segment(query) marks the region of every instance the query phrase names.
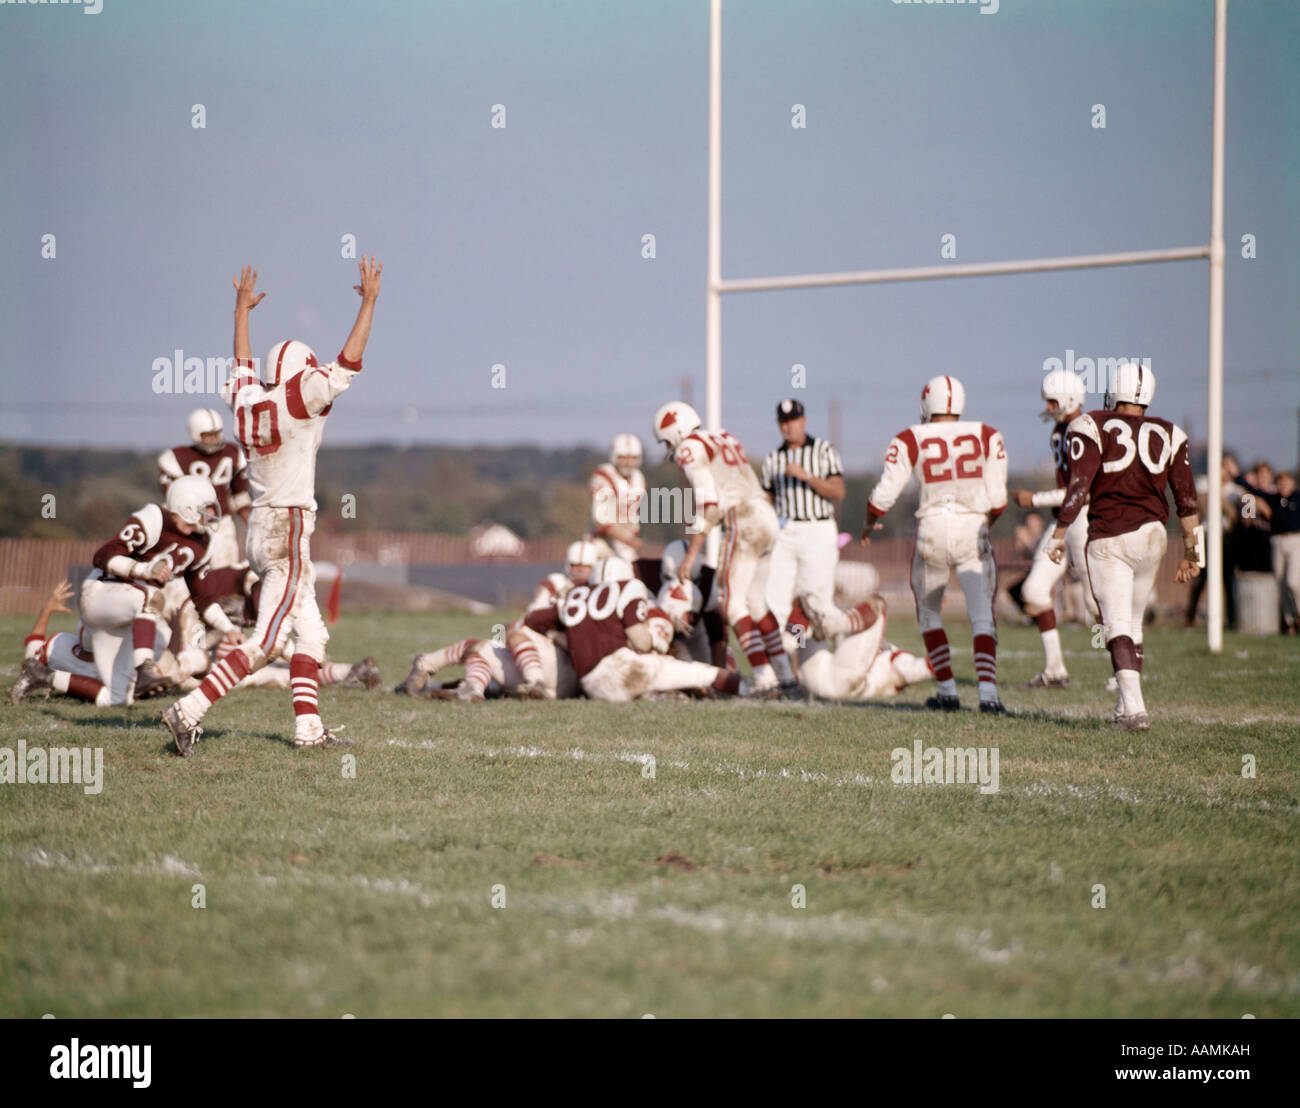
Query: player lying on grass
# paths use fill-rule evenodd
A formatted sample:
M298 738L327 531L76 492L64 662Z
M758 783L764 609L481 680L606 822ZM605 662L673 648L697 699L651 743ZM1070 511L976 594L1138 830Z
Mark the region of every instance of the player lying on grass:
M654 607L645 585L634 577L631 565L621 558L607 558L598 563L590 584L573 588L560 604L530 613L525 619L526 627L540 634L563 629L580 687L592 700L627 701L647 694L672 690L707 689L730 695L749 693L750 685L736 674L704 663L683 661L666 655L672 636L672 626L665 613Z
M322 724L318 702L319 674L329 636L317 605L309 542L316 522L315 465L325 423L335 401L360 373L381 283L382 264L369 257L358 261L360 284L353 286L362 302L337 362L320 365L309 347L293 339L273 345L258 380L252 363L248 316L266 294L255 294L257 273L247 266L235 280L234 350L237 371L222 387L222 396L235 413L237 435L248 455L253 501L246 544L249 561L263 583L254 633L212 669L201 685L165 710L162 721L180 755L189 755L202 732L200 722L216 702L282 651L292 630L296 649L290 661L295 748L351 745Z
M162 616L165 604L161 587L174 578L182 579L200 612L210 604L198 574L207 561L209 532L220 517L213 485L203 476L186 476L171 483L164 506L148 504L133 514L116 536L94 553L92 572L81 585L79 600L80 627L77 634L59 633L34 648L29 635L29 655L10 699L15 703L33 689L45 688L102 706L125 706L172 686L172 681L158 669L157 659L171 638Z
M577 694L577 684L563 646L563 633L547 636L525 630L522 616L507 627L504 642L467 637L437 651L415 654L408 677L393 691L431 699L458 698L473 701L504 695L516 695L536 699L568 698ZM581 539L567 547L564 571L548 574L539 583L524 614L556 605L574 586L586 584L598 559L595 544ZM429 680L445 668L463 663L467 669L464 680L441 685Z
M892 697L909 685L934 680L934 675L928 659L903 650L885 640L886 610L884 599L878 596L851 609L826 608L816 595L803 596L790 621L798 627L802 617L810 633L804 635L799 655L798 680L814 698L862 701Z

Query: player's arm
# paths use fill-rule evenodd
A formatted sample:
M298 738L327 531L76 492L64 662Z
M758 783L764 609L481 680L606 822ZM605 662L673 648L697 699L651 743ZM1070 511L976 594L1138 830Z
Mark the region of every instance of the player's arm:
M246 640L244 634L229 618L220 603L225 589L230 587L231 572L222 570L211 571L204 566L189 569L184 578L195 607L205 624L222 634L223 638L236 646Z
M67 604L73 593L71 585L67 580L58 583L53 589L43 605L29 634L24 641L25 645L33 641L44 642L48 637L48 624L54 613L72 613Z
M601 474L597 472L591 480L592 510L593 529L596 536L621 542L637 550L641 548L642 542L636 530L626 521L619 521L619 500L616 490L610 486Z
M1175 583L1185 583L1195 579L1201 567L1203 550L1203 532L1201 532L1195 481L1190 465L1186 435L1180 428L1175 427L1173 440L1174 456L1169 475L1169 481L1173 491L1176 511L1180 523L1184 545L1184 553L1175 574Z
M252 366L252 356L249 332L249 315L267 294L263 293L255 295L254 291L258 273L250 267L245 266L233 282L236 290L236 303L234 317L234 354L238 364Z
M361 297L362 301L357 318L344 345L340 360L345 365L354 365L359 369L370 332L374 309L380 290L383 263L377 262L373 256L367 258L363 255L358 264L361 283L353 287Z
M161 585L172 579L171 566L168 559L163 558L148 562L140 559L139 555L143 554L151 545L146 533L145 526L138 516L132 516L117 536L97 549L92 559L94 567L119 578L145 580Z
M988 518L990 525L1006 510L1008 498L1006 484L1008 468L1008 461L1001 433L984 424L983 435L985 449L984 480L990 507Z
M893 438L886 453L881 477L869 495L865 519L860 541L863 546L869 545L871 532L877 528L879 520L894 506L911 476L920 451L909 428Z
M1048 552L1052 560L1059 563L1064 557L1066 531L1089 501L1092 485L1101 468L1102 448L1100 433L1094 421L1086 413L1071 423L1064 446L1069 453L1070 482L1059 513Z
M173 450L168 449L158 455L157 462L159 470L159 478L162 489L165 491L173 481L183 476L183 472Z
M806 484L819 496L837 502L842 501L846 493L844 480L842 474L835 474L824 477L818 477L808 473L800 464L791 462L786 469L787 475Z
M524 626L536 632L544 634L550 631L564 629L561 625L559 613L554 604L545 607L536 609L527 613L522 621Z

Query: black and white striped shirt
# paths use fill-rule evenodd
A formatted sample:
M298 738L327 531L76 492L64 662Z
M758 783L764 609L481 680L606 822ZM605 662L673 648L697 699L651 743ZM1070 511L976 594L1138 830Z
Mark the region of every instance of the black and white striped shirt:
M778 517L795 521L834 519L834 503L817 494L807 482L786 475L787 464L799 464L809 475L822 479L843 474L841 457L827 439L818 440L809 434L802 446L792 447L784 443L765 458L761 473L761 482L764 490L774 495L774 506Z

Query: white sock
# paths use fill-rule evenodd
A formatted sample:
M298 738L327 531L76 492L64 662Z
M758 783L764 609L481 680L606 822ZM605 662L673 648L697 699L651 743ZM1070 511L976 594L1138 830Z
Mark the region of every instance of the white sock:
M940 695L949 696L957 696L957 690L955 678L951 678L946 680L941 680L937 682L937 690Z
M994 702L999 699L997 686L994 682L978 681L978 692L980 701L987 702Z
M1120 670L1116 673L1118 689L1124 715L1134 715L1146 712L1141 689L1140 676L1136 670Z
M1066 669L1063 658L1060 642L1059 629L1054 627L1050 630L1041 632L1041 636L1046 659L1045 672L1051 675L1060 675L1065 673Z
M771 665L779 680L783 683L794 681L794 676L788 654L783 653L773 655L769 655Z
M774 670L770 664L764 664L754 668L752 680L753 687L760 690L774 686L777 682Z

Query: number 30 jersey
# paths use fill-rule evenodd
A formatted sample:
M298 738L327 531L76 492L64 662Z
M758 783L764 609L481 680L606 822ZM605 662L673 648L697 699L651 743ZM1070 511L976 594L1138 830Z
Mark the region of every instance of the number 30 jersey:
M253 507L302 508L315 511L314 482L316 458L326 420L335 398L349 387L353 377L361 370L361 365L349 363L340 355L337 362L321 366L310 364L306 369L268 389L248 365L241 365L222 388L222 395L235 413L237 438L248 454Z
M1068 527L1086 503L1089 511L1089 541L1128 533L1151 521L1168 522L1167 485L1172 485L1179 517L1197 512L1197 496L1188 456L1187 434L1169 421L1144 415L1123 415L1113 411L1101 410L1079 416L1069 426L1070 484L1057 522Z
M1007 505L1007 461L1001 433L985 424L972 421L945 421L913 425L894 436L888 449L881 477L869 496L868 509L872 515L882 516L895 504L913 474L920 484L920 496L917 519L939 514L1000 514Z

